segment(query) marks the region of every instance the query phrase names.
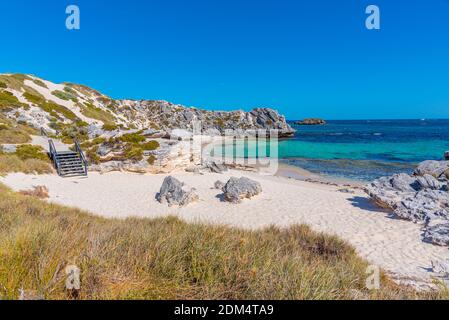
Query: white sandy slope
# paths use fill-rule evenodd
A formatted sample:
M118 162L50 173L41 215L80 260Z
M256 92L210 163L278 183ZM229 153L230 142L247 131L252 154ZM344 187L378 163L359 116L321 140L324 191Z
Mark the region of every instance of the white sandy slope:
M443 261L449 259L449 249L422 242L420 226L407 221L392 218L388 212L383 212L372 205L361 191L351 194L339 192L338 187L293 180L280 177L269 177L234 171L223 175L217 174L196 175L187 173L174 174L177 178L198 190L200 201L183 208L168 207L159 203L154 199L166 175L142 175L118 172L106 174L90 173L88 178L61 178L55 175L32 176L19 173L0 178L0 182L5 184L16 190L28 189L36 185L46 185L50 191L50 202L78 207L100 216L111 218L141 217L146 218L163 217L173 215L189 222L198 222L228 225L248 229L256 229L273 225L285 227L295 224L307 224L315 230L337 235L355 247L360 256L385 270L398 282L408 283L423 288L436 276L430 270L432 261ZM216 180L226 181L231 175L237 176L245 175L262 183L263 193L253 199L244 201L240 204L232 204L221 201L221 191L211 188Z

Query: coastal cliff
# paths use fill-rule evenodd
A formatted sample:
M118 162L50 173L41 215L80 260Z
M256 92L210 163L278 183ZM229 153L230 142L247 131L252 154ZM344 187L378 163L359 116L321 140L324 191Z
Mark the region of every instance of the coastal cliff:
M242 111L212 111L190 107L159 100L115 100L87 86L69 83L57 84L30 75L14 74L2 74L0 78L0 145L5 150L16 150L14 145L32 142L32 136L40 135L42 130L52 138L70 145L77 139L86 154L91 166L91 170L108 171L123 170L141 172L168 172L172 170L201 164L199 150L192 151L188 141L196 124L201 125L201 132L194 133L213 138L224 135L230 129L235 136L253 135L255 130L276 130L280 138L292 136L295 131L277 111L269 108L256 108L248 112Z

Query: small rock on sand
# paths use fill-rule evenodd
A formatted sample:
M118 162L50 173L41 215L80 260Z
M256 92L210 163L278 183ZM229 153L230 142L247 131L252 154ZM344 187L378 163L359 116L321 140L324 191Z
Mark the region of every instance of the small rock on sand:
M171 176L167 176L164 180L159 193L157 194L156 199L161 203L166 203L170 206L177 205L184 206L199 199L199 198L194 188L188 188L181 182L175 178Z
M222 189L224 193L224 199L229 202L235 203L239 203L242 199L246 198L250 198L261 193L262 189L260 183L251 179L244 177L239 178L231 177L228 182L224 185Z

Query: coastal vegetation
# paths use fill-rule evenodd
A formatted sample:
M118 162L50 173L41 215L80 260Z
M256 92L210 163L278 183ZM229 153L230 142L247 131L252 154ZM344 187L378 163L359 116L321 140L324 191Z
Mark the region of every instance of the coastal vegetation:
M22 172L28 174L43 174L52 173L53 170L48 160L36 159L34 158L22 159L16 154L8 154L0 152L0 175L2 176L9 173Z
M83 104L79 104L80 109L82 114L87 117L101 121L106 124L111 126L115 124L115 117L110 113L102 109L97 107L90 103L87 103Z
M81 299L381 299L446 298L447 292L418 293L408 288L394 284L383 274L380 290L366 290L365 283L367 262L358 257L352 248L337 238L313 232L307 226L294 226L288 229L269 228L252 232L220 227L184 223L175 218L148 220L142 219L110 220L91 216L79 210L46 203L36 197L17 194L0 184L0 219L4 222L0 228L0 299L17 299L19 289L36 294L45 299L65 299L69 297L65 289L65 276L64 268L68 265L75 265L81 269Z
M20 144L27 143L31 141L31 135L36 134L37 130L26 125L22 124L15 124L11 122L6 119L3 119L0 115L0 144Z

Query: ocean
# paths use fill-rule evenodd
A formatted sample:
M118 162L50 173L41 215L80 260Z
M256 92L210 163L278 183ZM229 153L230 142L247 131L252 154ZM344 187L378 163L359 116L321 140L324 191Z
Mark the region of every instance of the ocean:
M411 173L419 162L426 160L442 160L445 151L449 151L449 120L421 120L370 120L328 121L327 125L317 126L300 126L290 123L297 131L293 139L279 141L279 157L281 162L306 169L312 172L332 176L365 181L369 181L382 176L403 172Z
M300 126L289 122L297 131L293 138L279 140L278 148L278 157L280 162L286 164L303 168L311 172L331 177L362 181L371 181L379 177L403 172L411 173L419 162L426 160L442 160L445 151L449 151L449 120L352 120L350 121L328 121L327 125L311 126ZM214 148L214 155L227 154L234 154L236 158L249 158L260 157L259 151L264 149L263 153L269 154L270 145L263 145L259 143L256 153L251 155L246 141L239 140L232 144Z

